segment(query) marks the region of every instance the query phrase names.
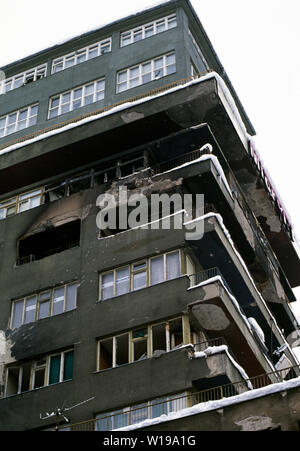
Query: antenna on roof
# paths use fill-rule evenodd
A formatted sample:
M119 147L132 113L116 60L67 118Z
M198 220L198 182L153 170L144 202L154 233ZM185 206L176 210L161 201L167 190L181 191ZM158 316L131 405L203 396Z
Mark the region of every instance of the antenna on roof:
M74 408L86 403L94 399L96 397L93 397L86 400L72 406L68 407L64 407L65 403L65 401L62 407L57 407L50 413L46 412L46 413L43 417L41 413L40 416L40 420L45 420L55 416L56 418L56 426L55 430L58 431L59 422L61 418L68 424L70 420L65 416L65 412L67 412L73 409Z

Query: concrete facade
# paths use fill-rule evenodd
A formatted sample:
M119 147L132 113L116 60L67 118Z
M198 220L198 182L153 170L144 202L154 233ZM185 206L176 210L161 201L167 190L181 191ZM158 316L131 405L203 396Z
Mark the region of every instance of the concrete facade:
M278 366L284 354L290 377L300 377L299 363L292 349L299 338L298 325L289 304L295 300L291 287L299 284L300 259L294 248L291 228L264 183L262 168L255 166L248 133L255 133L189 1L175 0L48 49L2 69L11 77L47 61L47 76L0 95L0 118L37 102L40 106L36 125L0 138L0 276L1 298L0 321L0 430L37 430L55 427L53 417L40 419L63 402L69 406L88 401L70 412L69 419L72 424L166 397L230 385L233 394L250 389L247 379L268 373L268 384L281 381ZM193 198L192 220L204 233L195 240L186 238L187 228L147 230L140 226L133 229L100 231L97 224L99 195L109 194L118 199L119 187L127 188L129 195L142 195L149 200L152 195L191 194ZM117 72L173 51L176 55L176 72L116 95ZM49 98L104 76L107 80L104 100L47 120ZM113 39L111 52L50 75L52 60L109 37ZM120 33L176 13L178 26L120 48ZM231 419L212 422L213 413L205 413L204 428L243 429L252 427L246 416L239 413L239 424ZM198 430L198 416L164 424L171 430ZM159 283L152 283L152 264L159 256L164 263ZM118 295L118 275L122 269L128 272L128 288ZM168 276L168 256L176 257L176 276ZM195 197L204 193L203 211L195 212ZM139 290L135 288L136 274L147 280ZM133 357L139 346L146 346L140 360ZM201 349L214 348L213 355L196 354ZM260 205L267 205L267 218L261 215ZM115 293L105 298L102 293L107 287ZM282 423L270 413L271 425ZM77 296L72 298L69 289L76 286ZM198 74L191 76L191 60ZM114 277L107 286L105 276ZM67 355L73 362L67 365Z

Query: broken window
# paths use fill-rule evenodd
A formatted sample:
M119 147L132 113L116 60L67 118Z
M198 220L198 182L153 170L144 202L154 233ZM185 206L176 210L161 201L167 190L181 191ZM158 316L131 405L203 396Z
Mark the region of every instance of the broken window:
M132 334L132 349L133 361L141 360L147 358L148 356L148 328L144 328L142 329L138 329L133 331Z
M99 358L98 369L102 370L119 366L124 364L129 363L129 337L128 333L117 336L99 341Z
M19 256L17 262L20 265L35 260L39 260L51 255L52 255L80 245L80 229L81 223L80 219L75 221L72 221L57 227L49 227L43 232L36 233L20 240L19 243Z
M49 385L73 379L73 361L74 351L70 349L59 353L51 355L45 356L33 362L27 362L19 366L9 366L6 371L5 396L10 396L22 393L29 390L36 389Z
M160 351L167 351L167 334L166 323L162 323L157 325L152 326L152 354L154 354Z
M170 346L172 350L173 349L177 347L182 345L184 341L183 338L183 333L182 318L180 318L169 321Z
M34 389L42 387L46 385L46 358L44 358L34 363L32 371L33 376L32 384L32 388Z
M38 320L66 312L76 308L78 282L65 285L39 293L31 295L13 302L12 309L11 328L13 329L19 327L23 324L27 324Z
M116 336L102 339L98 341L98 345L97 370L103 370L116 367L124 364L131 363L154 356L158 356L162 353L167 352L175 348L180 346L184 343L183 334L184 325L182 317L135 329L133 331ZM184 327L189 330L189 323Z

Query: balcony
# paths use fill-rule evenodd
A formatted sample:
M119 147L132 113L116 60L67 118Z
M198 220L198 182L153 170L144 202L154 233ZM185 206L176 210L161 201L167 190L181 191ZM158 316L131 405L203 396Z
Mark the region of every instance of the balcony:
M188 409L184 413L189 414L189 408L197 406L200 407L199 404L213 405L214 401L219 401L233 397L245 391L245 382L252 387L253 393L258 389L268 387L272 384L271 380L275 377L277 382L284 382L292 380L296 378L296 373L300 368L297 366L286 368L278 372L268 373L262 375L237 382L213 387L208 389L193 393L186 394L182 396L175 396L166 397L162 402L147 402L140 406L132 406L107 415L103 414L94 419L82 422L64 426L57 426L56 430L64 431L110 431L125 428L125 430L138 429L162 422L180 418L181 415L176 416L176 413ZM142 423L146 420L151 420L145 424ZM192 408L190 414L195 414ZM263 390L260 396L264 396ZM170 419L166 418L170 415ZM282 389L284 391L284 384Z

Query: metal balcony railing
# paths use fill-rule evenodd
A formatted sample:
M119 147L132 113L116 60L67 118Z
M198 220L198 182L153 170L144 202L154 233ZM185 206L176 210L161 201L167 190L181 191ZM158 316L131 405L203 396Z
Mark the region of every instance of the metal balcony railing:
M207 389L202 391L176 397L172 396L162 402L147 402L140 406L135 406L117 411L108 415L102 415L94 419L78 423L58 427L58 430L85 431L106 431L113 430L132 425L137 424L147 419L152 419L178 411L198 404L212 401L216 401L235 396L249 390L249 382L255 390L272 385L272 380L275 377L278 382L288 381L296 378L300 370L300 365L290 367L277 371L268 373L240 381Z
M199 285L199 284L208 280L215 277L220 276L222 280L223 283L229 292L232 294L232 291L230 287L221 272L218 267L214 267L191 275L189 275L190 283L190 287L193 287Z
M201 150L202 149L197 149L193 151L192 151L181 156L175 159L172 159L162 163L156 164L158 165L153 166L153 170L155 175L161 173L162 173L175 168L182 165L193 161L199 158L204 155L212 153L207 149Z

